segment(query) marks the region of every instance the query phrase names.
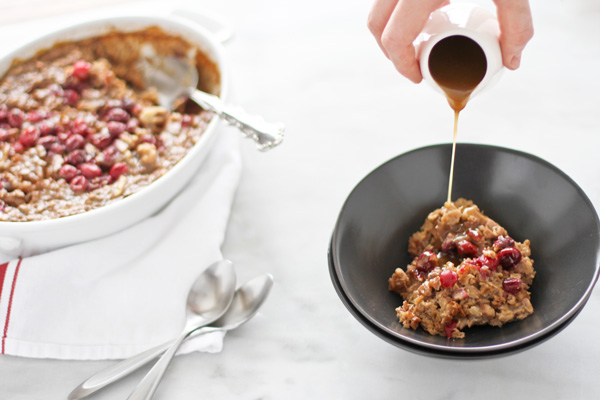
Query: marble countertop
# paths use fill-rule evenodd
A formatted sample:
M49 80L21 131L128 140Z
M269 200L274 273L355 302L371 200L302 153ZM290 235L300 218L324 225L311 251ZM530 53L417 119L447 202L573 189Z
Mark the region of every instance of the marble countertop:
M563 332L528 351L502 358L476 361L441 360L413 354L389 345L368 331L348 313L335 292L328 273L327 248L337 215L347 195L362 177L392 157L417 147L451 141L452 112L443 97L424 84L415 85L399 76L377 47L365 24L371 2L326 1L228 0L218 2L203 0L193 6L226 17L235 29L235 37L227 46L236 101L248 110L286 122L287 137L279 149L259 154L249 142L242 145L245 168L234 204L222 253L236 264L241 281L266 271L276 276L273 291L258 317L226 337L223 351L218 354L191 354L178 357L162 382L156 399L367 399L407 398L414 399L513 398L588 399L600 390L597 374L600 356L597 333L600 329L600 290L597 286L582 313ZM492 144L530 152L551 162L575 180L600 211L600 77L600 7L593 0L561 1L532 2L536 35L525 51L520 70L506 73L495 87L475 98L461 116L459 142ZM62 399L85 378L114 361L59 361L0 356L0 400ZM139 372L91 398L98 399L124 399L143 375ZM477 2L491 6L491 0Z

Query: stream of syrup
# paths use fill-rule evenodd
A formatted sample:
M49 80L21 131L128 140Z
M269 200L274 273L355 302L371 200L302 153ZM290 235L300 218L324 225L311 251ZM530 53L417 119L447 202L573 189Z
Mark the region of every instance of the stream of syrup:
M455 160L459 114L465 107L472 93L484 77L487 69L487 62L484 52L476 42L466 36L456 35L441 39L432 49L429 57L428 66L432 77L445 93L449 104L454 111L454 123L452 153L448 189L447 201L451 203Z

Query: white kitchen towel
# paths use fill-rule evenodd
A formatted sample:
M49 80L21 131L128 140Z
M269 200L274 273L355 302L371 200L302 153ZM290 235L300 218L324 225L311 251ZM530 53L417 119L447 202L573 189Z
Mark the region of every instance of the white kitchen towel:
M232 202L241 172L238 131L221 126L213 148L188 186L161 211L137 224L113 235L36 256L0 263L0 353L28 357L66 359L108 359L125 358L176 337L184 327L186 295L196 277L213 262L222 258L220 247L223 241ZM223 333L215 333L194 338L182 351L199 350L213 352L221 351Z

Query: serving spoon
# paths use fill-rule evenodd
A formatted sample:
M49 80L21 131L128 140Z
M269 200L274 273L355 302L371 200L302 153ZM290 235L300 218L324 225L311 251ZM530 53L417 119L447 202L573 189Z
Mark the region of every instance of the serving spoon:
M249 281L236 290L232 303L225 314L211 325L200 328L191 333L188 338L196 337L203 334L219 331L227 331L237 328L252 318L257 312L267 298L273 283L273 277L269 274L264 274ZM68 398L70 400L76 400L81 399L130 374L162 354L176 341L173 340L122 361L100 372L89 378L72 391Z
M240 108L224 104L219 97L196 89L199 78L197 69L190 60L172 56L148 56L139 60L138 65L146 85L157 89L159 104L170 110L174 108L175 102L183 97L187 97L195 102L204 109L213 112L227 123L239 129L244 136L255 141L259 150L264 151L277 146L283 140L284 126L280 123L269 123L259 116L250 115Z

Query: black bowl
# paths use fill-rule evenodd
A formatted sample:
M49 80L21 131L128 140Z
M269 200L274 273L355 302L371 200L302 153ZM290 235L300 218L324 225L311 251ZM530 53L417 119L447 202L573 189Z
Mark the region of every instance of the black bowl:
M593 206L583 191L565 174L549 163L533 155L504 148L462 143L457 145L453 198L463 197L472 200L490 217L506 228L510 235L520 241L530 238L536 276L531 289L534 314L523 320L507 324L501 328L486 326L467 329L465 339L448 340L444 337L431 335L421 329L413 330L405 328L398 322L395 310L403 301L400 296L387 290L388 280L396 267L404 267L411 261L407 251L408 238L419 229L429 212L441 206L446 199L451 149L450 144L436 145L417 149L396 157L376 169L361 181L350 194L341 211L332 237L331 262L339 290L356 311L378 331L405 344L453 354L485 353L494 354L527 347L558 332L571 322L587 301L598 278L600 258L600 222Z

